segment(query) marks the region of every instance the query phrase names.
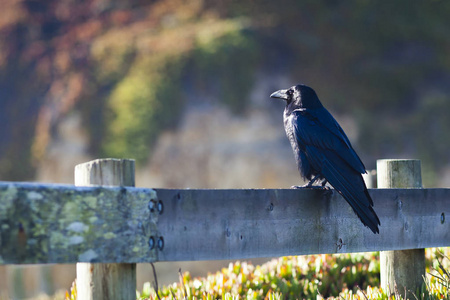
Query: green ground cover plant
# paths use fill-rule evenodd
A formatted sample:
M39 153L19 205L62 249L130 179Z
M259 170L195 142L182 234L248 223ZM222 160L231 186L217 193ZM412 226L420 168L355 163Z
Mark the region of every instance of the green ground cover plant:
M240 262L230 263L228 267L204 277L192 277L188 271L180 273L180 281L158 289L157 294L154 283L148 282L144 284L142 291L137 292L137 299L141 300L154 299L226 299L334 299L390 299L394 300L407 299L450 299L450 248L432 248L426 250L427 267L422 290L418 295L409 291L398 291L389 297L380 287L379 276L380 268L378 252L334 255L316 255L283 257L272 260L260 266L256 266L247 262ZM70 293L66 292L66 299L76 299L76 288L74 284Z

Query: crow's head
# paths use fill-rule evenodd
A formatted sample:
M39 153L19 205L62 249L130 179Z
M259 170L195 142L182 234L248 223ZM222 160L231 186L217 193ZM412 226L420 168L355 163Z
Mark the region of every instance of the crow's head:
M300 84L285 90L279 90L275 92L270 95L271 98L277 98L286 100L288 106L291 104L297 107L311 109L319 108L323 106L322 105L315 92L312 88L302 84Z

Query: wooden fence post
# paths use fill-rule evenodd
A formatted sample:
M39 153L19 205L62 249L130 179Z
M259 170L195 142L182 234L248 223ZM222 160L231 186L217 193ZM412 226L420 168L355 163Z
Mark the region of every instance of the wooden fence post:
M424 282L423 277L425 274L425 249L410 249L412 250L390 251L380 251L380 272L381 286L384 291L390 295L396 292L404 296L406 292L416 293L421 287ZM385 159L377 161L377 180L378 188L422 188L421 169L420 160L397 160ZM403 202L408 201L408 199L398 199L398 204L399 216L401 213ZM407 231L407 228L402 229Z
M116 299L136 299L136 264L122 263L77 263L77 292L79 300ZM135 167L134 160L122 159L100 159L77 165L75 168L75 186L105 185L110 186L135 186Z

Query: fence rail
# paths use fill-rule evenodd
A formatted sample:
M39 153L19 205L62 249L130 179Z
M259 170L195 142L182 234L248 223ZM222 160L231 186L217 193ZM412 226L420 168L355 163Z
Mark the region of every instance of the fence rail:
M444 216L450 216L450 189L371 189L370 193L381 221L380 234L374 234L364 227L340 195L332 191L271 189L251 190L196 190L146 189L127 187L79 187L60 185L38 185L23 183L0 183L0 223L1 233L0 264L102 262L118 262L129 263L163 261L238 259L275 256L395 250L450 246L450 222ZM161 215L157 207L162 205Z
M380 234L374 234L361 223L342 197L332 190L287 189L200 190L152 189L96 186L82 187L64 185L0 182L0 264L75 263L81 262L108 263L130 263L164 261L238 259L292 255L397 250L450 246L450 189L371 189L370 193L375 203L374 207L381 220Z

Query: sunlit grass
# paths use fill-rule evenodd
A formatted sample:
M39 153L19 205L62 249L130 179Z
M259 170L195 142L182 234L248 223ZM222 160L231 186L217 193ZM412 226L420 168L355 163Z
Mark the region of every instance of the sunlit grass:
M159 289L159 298L164 299L310 299L388 299L394 300L405 299L450 299L449 286L450 279L449 272L450 261L448 257L450 253L450 248L439 249L433 248L426 250L427 267L425 281L426 290L419 295L415 295L408 291L398 291L389 298L379 286L379 256L378 252L335 255L315 255L278 258L260 266L256 266L245 262L237 262L219 271L200 278L194 278L187 272L183 272L181 281ZM158 299L156 292L150 283L146 283L138 299Z

